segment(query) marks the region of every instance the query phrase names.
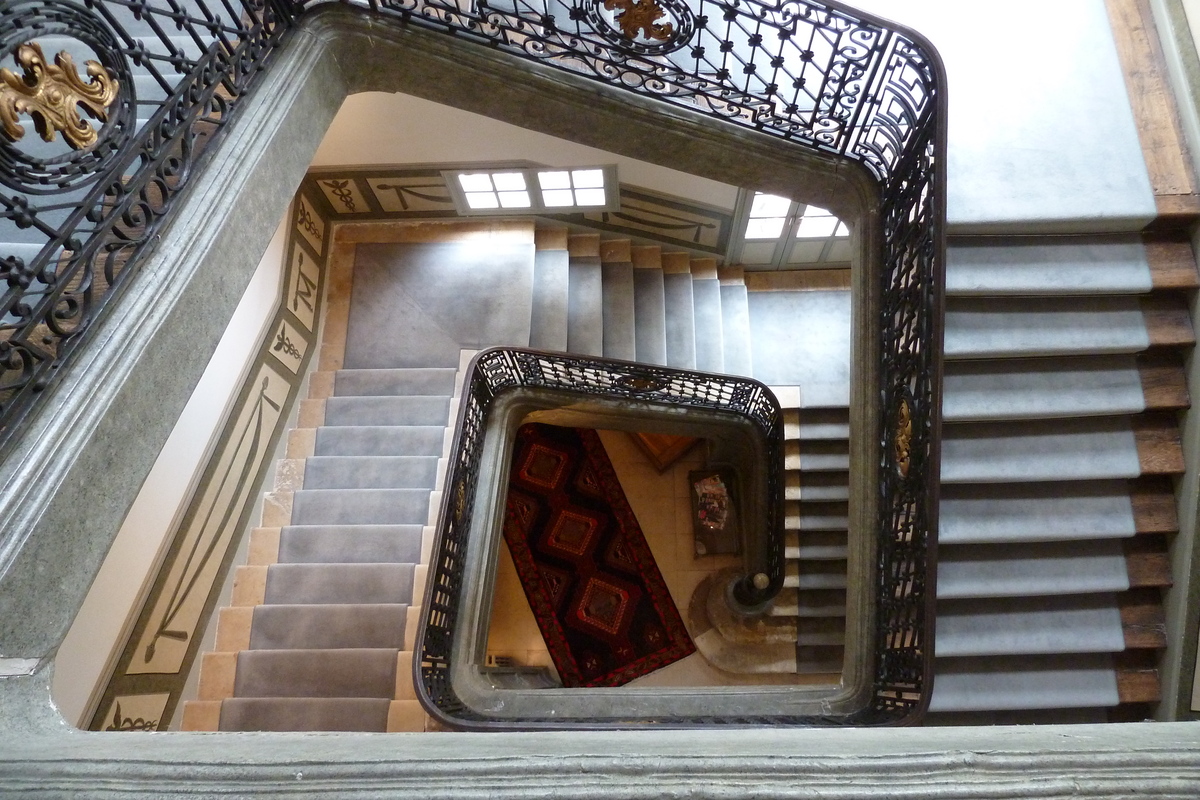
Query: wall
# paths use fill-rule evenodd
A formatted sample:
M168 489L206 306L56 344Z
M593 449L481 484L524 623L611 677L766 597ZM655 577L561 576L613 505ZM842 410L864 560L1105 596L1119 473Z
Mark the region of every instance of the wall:
M56 658L53 697L64 717L76 725L86 725L99 694L156 573L166 543L176 529L194 485L208 457L216 433L254 355L266 326L279 301L286 219L276 231L204 373L138 494Z
M737 194L736 187L600 150L409 95L369 91L347 97L314 158L313 167L325 166L475 162L525 160L556 166L580 166L616 163L622 182L732 210Z

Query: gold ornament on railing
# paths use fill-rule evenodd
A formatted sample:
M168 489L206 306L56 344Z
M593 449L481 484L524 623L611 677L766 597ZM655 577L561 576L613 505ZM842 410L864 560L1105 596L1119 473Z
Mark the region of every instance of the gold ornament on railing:
M667 15L655 0L604 0L604 8L611 11L618 10L615 19L625 37L634 41L640 33L645 38L664 41L670 38L674 29L671 23L660 24L655 21Z
M898 411L894 441L894 452L897 471L901 477L907 477L909 472L911 458L912 424L911 410L907 399L901 399Z
M72 149L83 149L96 141L97 133L90 123L80 116L80 106L92 117L102 122L107 119L107 110L117 98L119 82L110 76L104 66L93 59L84 63L91 81L83 81L69 53L63 51L56 56L54 64L48 63L39 44L31 42L18 46L15 59L25 72L22 77L7 68L0 68L0 121L8 138L15 142L23 137L24 131L19 122L20 114L28 114L33 120L37 131L45 141L52 142L59 130Z

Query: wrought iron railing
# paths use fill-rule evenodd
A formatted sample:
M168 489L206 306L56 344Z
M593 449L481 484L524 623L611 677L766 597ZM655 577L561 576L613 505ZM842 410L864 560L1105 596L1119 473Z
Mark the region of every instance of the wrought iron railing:
M174 198L189 185L206 145L225 128L238 101L251 87L294 22L294 10L286 0L3 0L0 4L0 104L4 133L0 146L0 181L9 192L1 193L0 298L0 437L8 438L92 324L133 275L139 258L152 248L169 215Z
M877 523L875 702L852 721L882 723L904 719L928 697L932 588L928 565L936 527L945 197L945 83L936 54L916 35L828 0L351 0L355 5L785 140L861 163L880 185L882 220L878 305L879 516ZM172 201L195 173L203 141L221 131L302 10L324 0L0 0L0 55L22 62L0 80L0 183L15 193L0 195L8 253L0 256L0 274L8 284L0 304L0 436L8 437L128 278L169 217ZM43 54L18 46L43 40L54 49L66 38L76 61L56 72ZM39 116L39 132L52 132L57 118L76 138L41 146L24 127ZM63 108L35 90L52 83L76 99ZM81 106L104 123L71 119ZM76 69L90 59L89 78L79 78Z
M722 412L732 418L746 420L761 434L764 445L763 481L766 496L749 502L761 503L762 528L743 532L743 537L758 541L746 550L760 558L736 589L745 593L742 600L750 605L776 596L784 582L784 518L783 497L784 419L778 402L765 385L748 378L687 371L637 363L510 348L494 348L475 357L465 379L452 453L454 461L449 465L430 568L430 584L424 610L424 623L416 646L419 657L420 687L427 702L441 713L460 721L485 721L461 703L450 680L454 639L462 604L468 543L475 517L485 437L495 403L507 393L521 389L555 389L572 403L587 398ZM770 583L755 587L753 574L767 574Z

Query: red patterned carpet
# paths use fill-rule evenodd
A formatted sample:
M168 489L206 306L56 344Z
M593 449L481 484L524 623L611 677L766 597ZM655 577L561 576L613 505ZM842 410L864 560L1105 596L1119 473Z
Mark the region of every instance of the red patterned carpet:
M519 577L550 654L565 687L618 686L692 654L695 650L597 434L593 431L529 423L518 430L512 463L504 532Z

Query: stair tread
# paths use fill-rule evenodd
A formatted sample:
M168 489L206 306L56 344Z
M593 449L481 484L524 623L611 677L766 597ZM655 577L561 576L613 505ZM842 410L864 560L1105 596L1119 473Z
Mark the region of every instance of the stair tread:
M1010 298L952 298L947 300L945 327L945 354L947 359L1010 356L1036 356L1081 353L1137 353L1147 348L1151 341L1142 309L1135 297Z
M1062 542L966 545L944 545L939 549L937 594L939 599L997 597L1042 596L1060 594L1088 594L1100 592L1119 592L1130 588L1124 552L1119 539L1103 540L1078 540Z
M331 649L246 650L238 652L235 685L235 697L325 697L330 698L369 697L391 699L395 693L396 662L398 650L390 648L347 648Z
M1010 419L1026 419L1139 413L1146 407L1140 372L1133 355L1013 360L953 361L946 364L942 415L947 422Z
M390 700L385 698L229 698L221 702L220 731L271 731L275 732L296 731L386 732Z
M634 288L635 352L637 362L662 365L667 364L666 343L666 317L664 276L660 269L635 268L633 272Z
M943 486L939 517L939 541L944 544L976 542L1017 542L1130 537L1138 532L1128 486L1125 481L1089 481L1061 483L1036 483L1005 485L970 484Z
M723 370L728 374L753 376L749 311L746 286L742 284L728 284L722 281L720 289L722 324Z
M436 483L439 458L435 456L313 456L305 460L303 489L388 488L409 488L432 489Z
M302 563L276 563L267 568L265 603L286 605L313 604L325 605L332 604L411 604L415 567L412 563L339 563L326 564Z
M449 396L368 396L346 397L334 396L326 400L324 426L329 427L354 426L436 426L446 424L450 401Z
M375 648L404 649L408 604L359 603L307 604L268 604L254 607L249 649L320 649Z
M568 351L575 354L603 356L603 283L599 256L580 256L572 255L569 262L568 329ZM577 237L571 237L573 242ZM598 248L598 235L596 242Z
M664 274L665 340L667 364L675 368L692 370L697 368L695 316L692 279L689 273Z
M603 320L603 357L631 361L636 360L635 327L634 274L633 265L628 262L603 262L602 266Z
M693 275L692 285L696 367L700 371L724 373L723 315L721 308L721 288L715 275L710 278L697 278Z
M568 347L568 335L570 295L570 259L566 250L538 250L535 254L532 313L529 345L537 350L566 351Z
M1064 655L1038 655L938 658L935 663L935 678L930 706L930 711L958 711L1090 707L1112 707L1120 701L1111 655L1105 654L1068 654Z
M335 396L408 395L432 395L449 396L453 394L456 370L452 368L409 368L405 369L338 369L335 374Z
M405 455L441 455L446 427L440 426L355 426L321 427L316 429L315 452L318 456Z
M1145 248L1137 233L1111 236L1055 237L991 237L951 238L947 248L946 291L949 296L982 295L1024 295L1134 294L1148 292L1152 287L1152 278Z
M281 530L278 559L280 563L415 563L420 560L423 525L346 525L342 526L287 526Z
M413 488L340 488L336 489L304 489L294 492L291 522L295 524L314 525L358 524L423 524L428 518L430 490Z
M943 428L942 483L1001 482L1101 479L1138 476L1141 472L1136 441L1127 417L1100 417L1044 421L1035 420L1019 423L949 423Z
M1119 608L1114 594L1090 594L1030 597L942 600L938 602L936 656L966 656L1121 652L1126 646Z

